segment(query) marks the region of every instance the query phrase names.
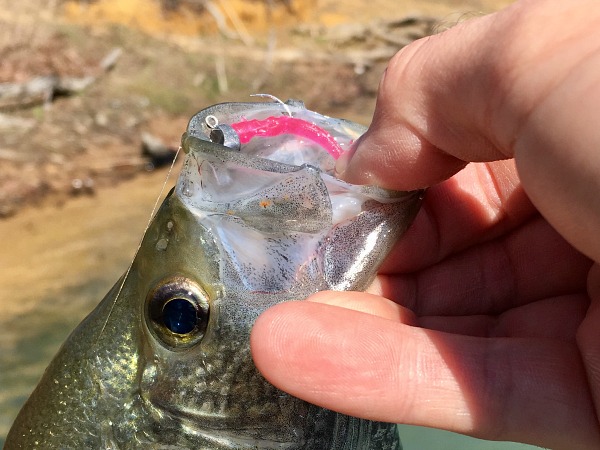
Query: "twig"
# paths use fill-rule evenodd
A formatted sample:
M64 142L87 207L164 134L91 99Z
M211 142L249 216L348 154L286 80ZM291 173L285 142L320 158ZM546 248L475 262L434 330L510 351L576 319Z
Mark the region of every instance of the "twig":
M252 90L257 91L261 89L264 85L271 74L274 62L274 56L277 40L275 31L271 29L269 35L268 43L264 57L264 61L262 74L256 78L252 85Z
M83 77L63 77L56 75L43 76L35 77L25 82L19 83L0 83L0 110L5 109L15 109L27 107L43 103L47 105L51 103L55 96L60 95L70 95L78 93L86 89L105 73L114 67L121 53L121 49L117 49L112 50L106 57L102 59L96 70L97 74Z
M57 76L44 76L40 77L36 77L24 83L0 83L0 109L9 108L27 107L36 104L51 102L54 95L54 91L59 81Z
M122 48L117 47L110 51L101 61L99 67L105 72L112 70L122 55L123 51Z
M215 68L217 79L218 87L220 93L226 93L228 90L228 82L226 72L225 60L222 54L218 54L215 60Z
M240 18L236 10L229 4L227 0L218 0L221 7L225 12L229 18L238 35L241 40L245 45L250 46L254 44L254 40L249 33L243 22Z
M238 36L234 32L229 29L226 23L225 19L223 15L217 6L210 0L205 0L204 7L208 13L212 16L220 32L228 38L234 39Z

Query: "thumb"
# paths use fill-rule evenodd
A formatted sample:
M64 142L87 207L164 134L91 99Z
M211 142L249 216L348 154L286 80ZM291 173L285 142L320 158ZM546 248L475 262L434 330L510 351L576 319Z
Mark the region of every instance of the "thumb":
M493 46L494 38L490 36L490 24L497 19L498 13L466 22L440 34L417 41L399 51L391 60L381 80L374 116L370 128L357 142L352 151L340 158L336 168L339 176L355 184L373 184L392 189L407 190L426 187L446 179L464 167L468 161L487 161L509 157L486 128L487 103L491 94L499 89L490 75L494 62L489 47Z
M339 159L336 170L341 178L357 184L373 184L392 189L407 190L426 187L448 178L471 161L488 161L512 157L510 146L518 118L506 113L507 103L503 101L511 88L503 78L509 74L501 68L517 64L518 53L506 50L523 36L512 36L519 8L513 7L498 13L472 19L442 33L419 40L403 48L391 59L380 83L377 102L371 126L349 153Z
M388 189L410 190L432 185L454 174L469 162L481 162L514 157L523 188L542 215L575 247L595 260L600 262L600 243L594 237L600 224L600 152L596 120L600 94L600 33L597 26L600 16L600 6L596 0L565 2L554 0L522 0L497 13L465 22L441 34L418 41L402 49L391 61L381 83L372 125L350 154L339 161L336 170L339 177L355 184L374 184Z

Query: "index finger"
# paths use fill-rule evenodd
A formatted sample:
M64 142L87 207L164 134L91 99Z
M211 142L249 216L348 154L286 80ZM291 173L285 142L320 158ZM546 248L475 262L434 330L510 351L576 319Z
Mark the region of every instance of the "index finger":
M268 310L259 317L252 331L251 342L253 357L257 367L271 383L283 390L317 405L351 415L371 419L436 427L489 439L514 440L561 448L593 448L584 444L598 441L598 432L584 371L574 344L546 339L494 339L455 335L408 326L397 321L343 308L311 302L284 302ZM575 428L579 431L574 435L568 431Z

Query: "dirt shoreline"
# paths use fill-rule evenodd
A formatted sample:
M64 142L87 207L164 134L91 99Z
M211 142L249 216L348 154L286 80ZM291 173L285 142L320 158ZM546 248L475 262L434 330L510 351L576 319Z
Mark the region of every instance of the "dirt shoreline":
M38 309L40 301L46 298L54 298L52 308L62 308L67 313L74 305L63 304L60 293L67 287L79 288L94 277L103 282L106 289L119 278L132 258L164 184L163 197L174 184L177 174L173 173L167 181L168 169L161 170L126 181L117 186L103 188L93 197L77 197L59 207L52 205L25 209L13 217L0 221L0 235L9 237L8 250L0 252L0 302L3 308L3 321Z
M232 0L231 6L240 23L234 22L230 11L220 36L214 16L203 12L166 12L150 8L140 17L140 2L154 5L153 0L99 0L86 7L77 1L51 2L40 8L37 2L0 0L0 82L23 83L38 76L83 77L96 73L101 59L117 47L123 53L113 68L81 92L25 107L0 109L0 219L13 215L25 207L60 206L74 197L91 194L141 174L148 164L140 153L142 132L151 133L175 149L189 117L198 110L221 101L245 101L251 93L266 92L285 99L291 97L303 99L308 107L322 113L368 123L373 108L378 82L389 58L403 43L446 27L470 15L492 11L510 3L505 0L407 0L403 2L388 0L337 2L330 0L295 0L291 10L278 2L269 19L263 3L244 0ZM417 24L397 25L405 17L415 18ZM433 25L425 22L434 17Z

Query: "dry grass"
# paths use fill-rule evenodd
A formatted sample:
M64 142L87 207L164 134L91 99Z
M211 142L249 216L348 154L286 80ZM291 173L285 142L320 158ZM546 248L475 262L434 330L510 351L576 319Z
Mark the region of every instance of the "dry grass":
M374 104L379 77L386 64L386 57L374 56L381 45L390 45L360 30L380 27L392 19L419 12L426 16L445 17L450 24L465 17L464 12L486 9L486 5L506 3L510 0L293 0L190 0L0 0L0 82L12 81L23 82L40 75L81 76L96 68L100 59L115 47L123 49L123 55L114 69L79 95L32 108L0 112L6 118L0 136L0 216L12 214L23 205L51 197L60 202L72 195L72 180L91 178L99 190L139 171L139 138L141 131L149 131L175 146L189 116L203 107L216 102L249 100L250 93L267 92L282 98L300 98L310 109L368 124ZM218 30L215 17L199 7L210 3L218 7L233 38ZM448 19L451 10L462 10L461 16ZM342 38L348 30L359 39Z
M33 47L44 43L52 33L52 29L47 25L55 19L57 10L57 0L49 0L42 2L31 0L11 1L13 0L0 0L0 51L3 51L24 46Z

